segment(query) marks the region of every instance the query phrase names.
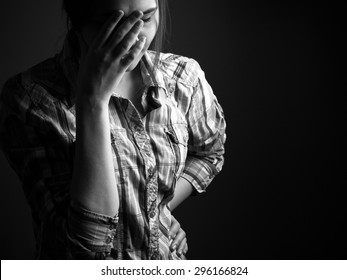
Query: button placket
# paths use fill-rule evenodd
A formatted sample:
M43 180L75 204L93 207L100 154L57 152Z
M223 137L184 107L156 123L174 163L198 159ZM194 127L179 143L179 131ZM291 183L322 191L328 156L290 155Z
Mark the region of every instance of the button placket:
M147 169L148 175L149 177L153 177L153 176L155 172L154 167L152 165L148 165Z
M113 241L114 237L112 236L107 236L106 240L106 244L109 244Z
M150 212L150 218L152 218L153 219L156 215L156 211L154 210Z
M146 207L148 215L150 232L149 245L150 248L149 253L149 257L153 257L155 259L159 259L159 228L158 226L156 204L158 193L158 185L156 177L156 161L154 153L152 149L151 142L149 137L141 120L136 118L137 117L132 117L131 120L133 124L132 129L134 140L139 149L141 154L144 161L145 169L147 174L146 197L147 197L146 202L147 203Z
M150 213L152 208L153 203L156 201L157 197L157 186L151 183L150 182L147 186L147 212Z

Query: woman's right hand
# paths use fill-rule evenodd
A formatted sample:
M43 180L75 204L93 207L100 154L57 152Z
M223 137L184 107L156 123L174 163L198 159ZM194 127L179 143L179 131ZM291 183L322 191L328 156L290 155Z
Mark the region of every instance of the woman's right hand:
M139 19L144 15L141 11L135 11L121 24L117 26L124 14L122 11L117 11L102 27L98 34L93 41L85 55L82 59L78 75L78 86L76 103L85 102L89 104L97 104L108 105L111 95L121 80L125 72L132 62L138 58L145 44L146 38L141 36L137 42L136 41L143 25L143 21Z

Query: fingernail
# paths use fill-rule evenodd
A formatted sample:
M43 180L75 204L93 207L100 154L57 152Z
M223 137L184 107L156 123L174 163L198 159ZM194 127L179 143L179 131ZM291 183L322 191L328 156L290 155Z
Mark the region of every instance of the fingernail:
M182 253L182 251L181 250L177 252L177 255L179 255L179 257Z
M143 12L141 11L135 11L135 16L138 17L142 17L143 16Z
M139 27L143 25L143 21L141 20L140 20L136 22L136 25Z
M177 246L175 243L172 247L173 252L176 248Z
M172 238L171 234L170 236L169 234L169 240L173 239Z
M118 15L119 16L124 14L125 13L121 10L117 10L119 11L116 11L116 15Z
M146 41L146 37L144 36L142 36L138 39L142 42L145 42ZM169 238L171 241L171 236Z

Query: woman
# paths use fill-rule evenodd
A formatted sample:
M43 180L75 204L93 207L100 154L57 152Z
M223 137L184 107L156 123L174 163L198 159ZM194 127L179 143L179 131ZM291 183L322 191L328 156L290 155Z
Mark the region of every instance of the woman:
M225 123L222 109L218 103L197 62L182 56L160 53L160 44L164 30L166 4L164 0L64 0L64 7L69 19L70 27L62 51L53 57L8 80L5 85L1 97L1 142L4 153L21 180L26 197L31 207L37 244L37 258L118 259L184 259L188 249L185 233L170 212L188 197L204 191L213 178L222 169L225 135Z

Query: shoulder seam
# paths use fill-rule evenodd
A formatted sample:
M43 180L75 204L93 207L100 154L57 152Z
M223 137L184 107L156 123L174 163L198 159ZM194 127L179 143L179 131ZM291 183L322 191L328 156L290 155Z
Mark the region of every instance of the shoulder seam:
M200 67L195 67L195 73L190 72L190 69L194 68L194 65L198 65L198 63L194 59L183 56L181 56L173 54L163 54L169 56L160 61L163 68L164 67L166 63L176 63L175 68L173 68L173 72L170 76L166 71L163 71L165 76L166 76L171 80L177 82L178 82L187 86L195 87L197 84L198 77L199 75L198 70L199 72ZM189 71L189 74L185 76L181 76L185 70Z

